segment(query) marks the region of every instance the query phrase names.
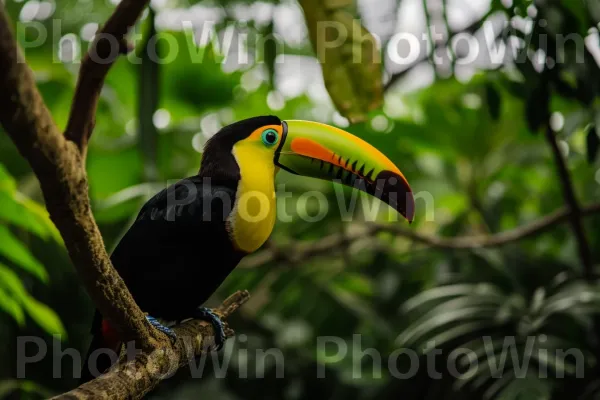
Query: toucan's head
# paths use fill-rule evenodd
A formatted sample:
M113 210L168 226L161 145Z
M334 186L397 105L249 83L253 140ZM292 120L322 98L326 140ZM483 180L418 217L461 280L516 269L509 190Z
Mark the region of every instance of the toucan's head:
M204 151L200 175L239 181L243 175L254 175L251 179L259 179L270 173L275 174L279 168L295 174L334 181L353 187L377 197L401 213L408 221L412 221L414 216L414 198L409 184L399 169L383 154L367 142L343 130L321 123L298 120L289 120L283 121L274 116L261 116L240 121L223 128L208 141Z

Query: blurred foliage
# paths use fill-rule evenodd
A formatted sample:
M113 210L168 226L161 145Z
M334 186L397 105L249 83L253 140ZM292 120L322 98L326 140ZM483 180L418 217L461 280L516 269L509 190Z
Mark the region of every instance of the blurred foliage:
M43 206L27 198L17 190L16 181L0 163L0 259L10 263L10 267L0 261L0 309L10 315L18 325L22 326L25 322L25 314L50 334L65 334L64 329L57 315L51 309L31 296L18 275L18 270L25 271L31 276L47 284L48 280L48 275L43 265L37 260L24 243L30 234L46 240L51 240L55 243L61 243L61 239L55 227L49 219Z
M381 106L383 99L381 64L381 59L376 41L347 8L353 7L353 1L326 1L304 0L299 3L302 5L310 36L316 54L322 65L324 82L333 102L342 115L354 123L365 121L368 112Z
M589 205L600 196L599 125L600 118L599 1L491 1L480 15L472 15L465 5L447 4L448 10L475 18L479 37L485 20L499 27L494 44L508 46L500 64L462 65L459 50L449 65L418 62L386 91L382 107L370 109L380 102L381 68L389 75L408 67L366 58L365 65L347 62L364 42L347 43L321 65L310 48L318 48L310 11L340 20L343 26L374 29L383 23L371 14L389 8L390 1L355 2L257 2L229 1L156 1L132 35L137 50L115 63L102 94L87 164L94 211L109 250L114 247L145 200L172 181L198 172L203 143L222 126L246 117L272 113L280 117L316 120L344 127L382 150L404 171L417 195L417 215L410 229L439 236L486 235L505 231L538 219L565 206L553 159L541 131L549 125L556 132L580 201ZM175 398L262 399L374 399L398 397L405 399L589 399L598 397L598 328L595 322L600 300L597 282L584 281L576 244L567 223L541 235L495 249L447 250L426 247L384 232L293 263L277 262L236 270L217 293L215 301L237 289L249 289L254 297L230 323L243 337L226 345L233 356L223 380L208 365L203 379L189 379L184 370L164 383L152 398ZM46 333L67 332L62 348L86 349L93 307L73 271L56 230L48 220L36 180L5 134L0 136L0 311L0 360L17 360L16 336L37 335L52 343ZM97 28L115 8L112 1L6 1L5 7L19 24L19 38L49 108L60 127L66 124L80 58ZM328 235L362 232L366 212L359 207L350 217L337 207L339 192L346 196L341 205L348 206L353 192L335 185L280 173L278 179L294 196L277 199L292 221L278 221L269 246L308 246ZM69 356L62 359L62 379L55 379L54 356L26 366L27 380L49 389L42 393L17 380L16 362L0 363L0 377L7 378L0 394L34 399L76 384ZM359 332L361 349L377 348L383 361L381 374L375 374L369 356L331 361L331 353L317 350L317 337L338 336L350 345ZM408 379L395 378L387 360L404 346L416 350L420 368ZM423 18L421 2L392 1L399 14L384 18L411 21ZM315 200L301 195L308 190L319 190L331 205L322 220L310 223L299 216L299 209L316 216L320 210ZM596 263L600 256L600 215L586 216L587 233ZM459 357L460 379L448 374L448 362L457 357L456 349L471 349L480 368ZM284 377L277 377L273 363L255 350L280 348L285 360ZM462 30L431 8L431 20L451 36ZM585 360L553 357L556 349L579 349ZM504 359L506 368L499 379L491 367ZM427 345L433 341L441 352L432 362ZM406 358L396 358L398 372L411 367ZM381 207L376 219L390 220L389 209ZM181 26L180 19L192 19L195 31ZM521 372L519 362L532 353L529 365ZM153 45L148 36L155 29L159 38ZM436 43L438 53L447 53L447 45ZM203 28L213 26L215 36L203 34ZM429 374L430 366L442 374L438 379ZM35 43L41 28L48 38ZM386 51L391 42L388 37L379 47ZM326 379L317 378L318 368L324 368ZM350 125L356 114L366 121ZM562 41L572 33L583 39ZM237 34L249 39L240 45ZM362 27L348 15L360 17Z

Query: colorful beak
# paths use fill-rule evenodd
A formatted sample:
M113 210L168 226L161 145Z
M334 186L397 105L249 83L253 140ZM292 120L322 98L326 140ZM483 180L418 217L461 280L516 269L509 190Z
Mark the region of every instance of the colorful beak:
M275 164L283 169L295 174L339 182L368 193L380 199L395 209L411 223L414 217L414 197L408 182L400 171L390 160L373 146L359 138L345 131L328 125L315 122L298 120L283 121L283 137L275 155Z

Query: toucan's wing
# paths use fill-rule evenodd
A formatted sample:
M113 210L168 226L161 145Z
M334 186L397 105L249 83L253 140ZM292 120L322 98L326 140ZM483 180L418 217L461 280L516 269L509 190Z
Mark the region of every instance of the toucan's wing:
M144 204L137 217L136 222L152 221L162 228L169 229L179 229L183 227L194 228L199 228L207 223L221 224L229 214L232 208L237 187L211 182L206 182L198 176L193 176L180 181L159 192Z
M158 193L143 206L136 220L121 240L111 256L112 263L125 281L134 297L143 310L152 313L156 317L161 317L166 313L179 311L182 306L196 307L206 300L241 259L241 255L235 252L226 229L226 219L234 204L236 187L216 183L208 184L196 176L181 181Z

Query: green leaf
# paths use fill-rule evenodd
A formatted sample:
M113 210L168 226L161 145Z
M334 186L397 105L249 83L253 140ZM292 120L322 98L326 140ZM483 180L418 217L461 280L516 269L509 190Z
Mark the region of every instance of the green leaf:
M15 192L17 187L14 179L11 175L1 163L0 165L0 190L11 194Z
M19 227L40 237L45 239L50 237L59 242L62 240L58 231L50 219L47 210L41 205L18 192L15 180L0 163L0 220Z
M593 125L589 130L586 137L587 151L587 159L590 164L594 163L596 159L599 147L600 147L600 137L598 136L597 127Z
M517 400L548 399L553 398L552 394L552 390L555 383L552 379L540 378L538 373L536 373L533 367L529 367L525 377L516 377L514 373L510 372L504 373L502 377L498 379L494 379L484 393L482 399L508 400Z
M5 222L17 226L42 238L47 238L48 233L44 226L39 223L35 218L27 212L27 209L12 196L4 192L0 192L0 222Z
M30 296L24 304L24 306L28 315L43 329L48 333L52 335L60 335L62 339L66 339L66 332L62 323L58 316L51 308L31 297Z
M544 303L544 301L546 298L546 293L544 288L537 288L535 291L531 301L530 312L534 314L539 312Z
M0 287L0 309L4 311L12 317L17 322L19 326L24 326L25 318L23 310L19 303L8 293L4 289Z
M17 193L16 198L19 203L24 207L34 220L36 220L38 224L44 228L46 232L46 237L50 237L58 243L63 243L61 234L60 233L50 218L49 214L46 208L42 205L33 200L32 200Z
M489 324L493 324L493 317L497 307L492 305L480 304L474 304L473 306L459 305L457 310L449 307L443 307L445 311L434 309L426 314L398 336L396 343L403 346L426 341L433 334L439 329L443 328L447 330L458 324L470 323L476 320L485 321L487 320Z
M52 397L54 393L40 385L32 381L21 379L9 379L0 381L0 399L8 398L8 396L19 390L28 393L37 395L36 397L48 398ZM23 396L26 398L30 398L30 396Z
M600 295L594 291L590 291L589 289L583 289L579 292L562 296L554 296L546 300L542 309L541 312L542 317L548 317L553 314L564 312L576 312L578 308L582 306L595 307L595 312L600 312Z
M29 251L10 231L7 226L0 225L0 254L25 270L29 272L44 282L47 282L48 277L44 267Z
M25 321L24 312L22 308L22 304L29 296L20 279L14 271L4 265L0 264L0 308L12 316L21 327Z
M44 237L45 232L40 226L33 221L31 219L23 209L23 207L18 204L13 195L7 193L3 191L0 191L0 221L18 226L41 237Z
M3 288L21 303L25 302L29 296L19 277L13 270L6 266L0 263L0 287Z
M470 322L458 325L452 328L446 330L428 339L429 342L435 343L435 348L439 348L441 348L447 343L460 337L465 336L472 335L476 332L480 331L491 326L491 322L488 320L484 320L482 321L478 321ZM426 350L432 350L433 348L429 348Z
M331 0L323 2L319 0L303 0L299 2L303 9L311 41L314 49L322 67L325 85L333 102L341 115L347 118L353 123L366 121L368 112L377 108L383 103L383 89L381 67L381 56L375 39L347 9L353 4L348 0Z
M405 302L402 306L402 312L408 312L412 311L428 302L445 299L445 301L449 297L465 296L471 294L479 293L491 296L501 296L500 292L490 284L457 284L453 285L447 285L433 288L425 291L418 295L413 297Z
M42 328L50 334L65 334L64 328L58 316L47 306L33 298L27 291L16 273L6 266L0 263L0 307L12 316L21 326L24 322L24 308L28 315Z

